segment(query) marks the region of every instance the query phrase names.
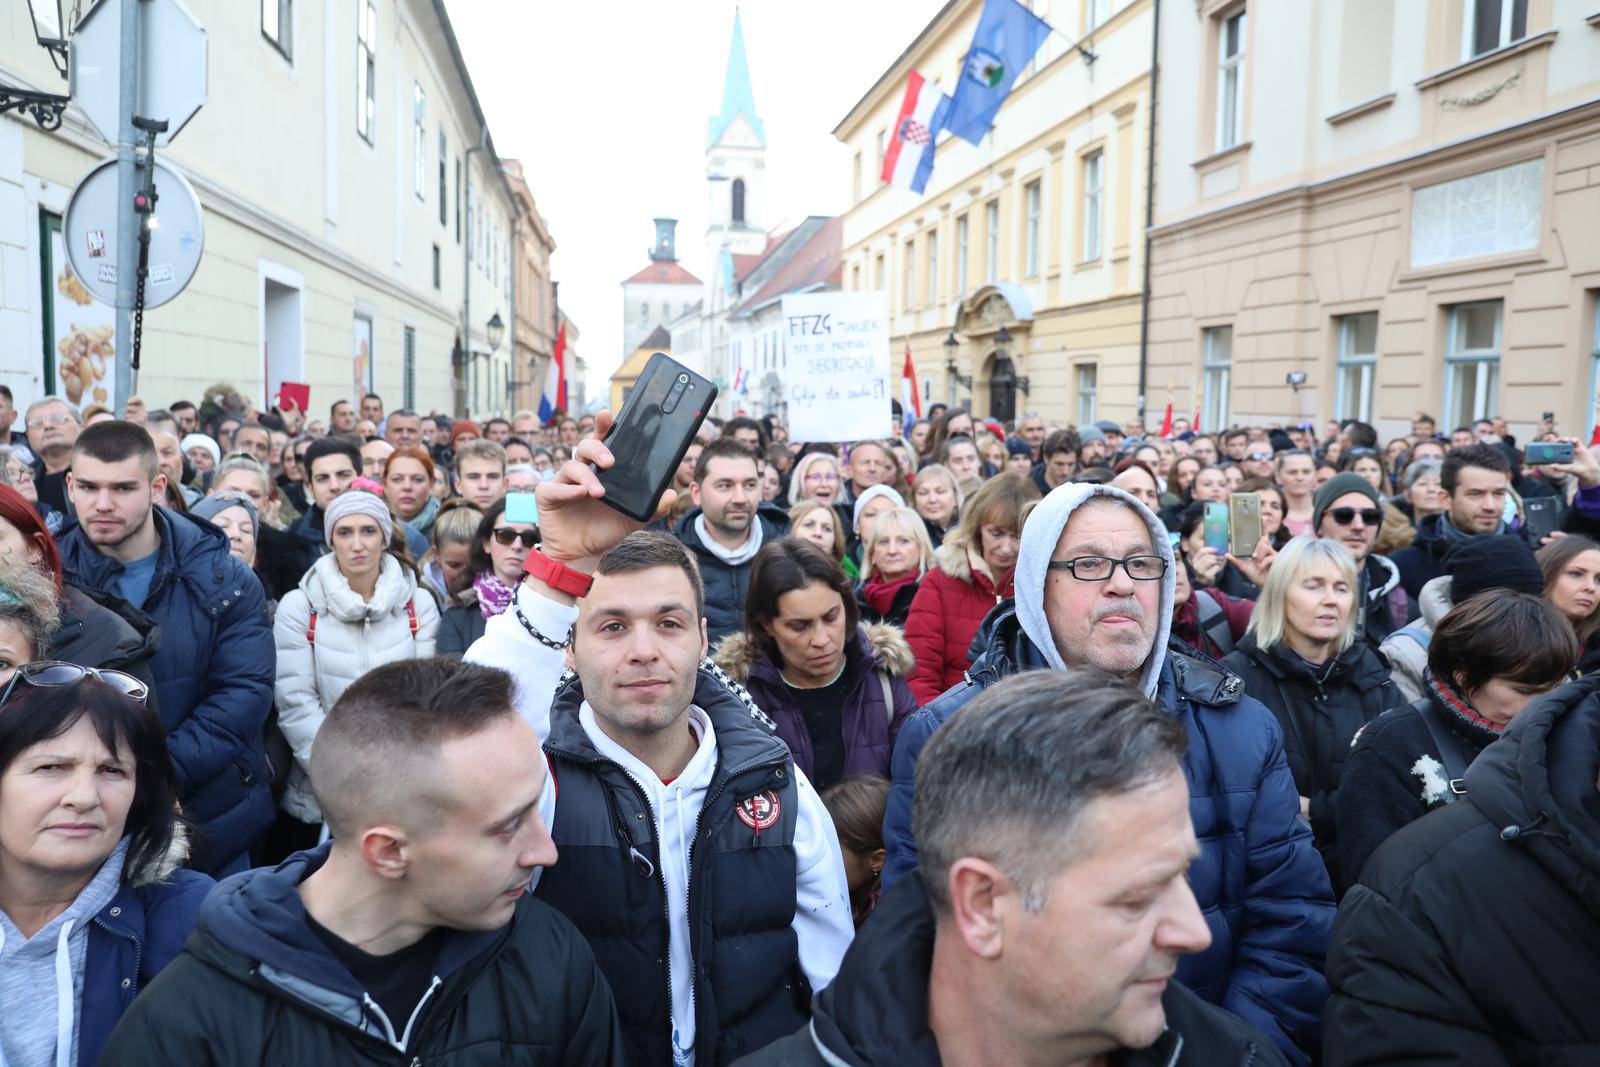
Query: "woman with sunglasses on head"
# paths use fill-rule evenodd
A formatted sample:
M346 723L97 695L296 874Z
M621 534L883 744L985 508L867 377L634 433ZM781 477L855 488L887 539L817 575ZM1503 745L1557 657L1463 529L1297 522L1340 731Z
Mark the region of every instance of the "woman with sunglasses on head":
M211 878L181 868L188 850L178 809L178 785L159 717L143 704L149 687L129 674L47 662L29 664L16 673L0 703L0 1025L0 1063L62 1067L97 1062L117 1021L142 989L175 957L194 928Z
M460 598L461 602L447 609L442 617L436 653L461 657L484 632L487 620L504 612L510 604L523 577L525 559L539 542L538 525L506 521L506 498L502 497L486 510L474 535L470 550L470 566L473 576L471 587Z
M1265 580L1243 641L1221 663L1243 680L1246 694L1264 703L1278 719L1284 732L1284 751L1300 796L1302 813L1310 820L1315 844L1323 856L1337 890L1345 884L1337 863L1334 798L1353 738L1367 723L1404 702L1390 678L1388 667L1367 642L1356 640L1356 604L1360 588L1355 560L1340 542L1303 536L1292 539L1278 556Z
M347 490L332 499L324 512L324 536L330 551L319 558L279 604L273 630L277 653L276 702L279 726L295 757L281 805L286 815L302 824L283 831L281 844L295 848L315 845L322 817L306 777L313 743L327 712L350 684L373 668L399 659L432 657L441 619L432 593L420 585L394 520L376 482L358 476Z

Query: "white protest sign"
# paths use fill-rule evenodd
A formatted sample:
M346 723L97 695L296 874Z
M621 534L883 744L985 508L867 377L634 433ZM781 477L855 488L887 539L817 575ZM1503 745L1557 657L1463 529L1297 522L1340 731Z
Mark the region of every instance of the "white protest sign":
M789 435L796 442L884 439L892 434L888 308L887 294L881 291L849 292L842 291L784 296L782 306L787 362L785 377Z

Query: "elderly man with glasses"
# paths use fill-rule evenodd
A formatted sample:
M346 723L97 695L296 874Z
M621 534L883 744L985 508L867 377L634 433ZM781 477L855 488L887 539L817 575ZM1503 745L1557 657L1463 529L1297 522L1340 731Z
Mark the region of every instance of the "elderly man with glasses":
M917 757L938 726L986 688L1007 676L1035 669L1103 670L1125 679L1185 726L1190 742L1181 763L1190 791L1190 811L1201 850L1189 874L1213 939L1209 951L1180 960L1175 977L1205 999L1249 1021L1295 1063L1309 1063L1327 990L1321 967L1335 908L1327 872L1299 815L1299 803L1276 718L1262 704L1244 695L1242 681L1170 636L1175 584L1174 558L1166 530L1149 508L1118 488L1073 482L1055 488L1036 506L1023 530L1015 572L1015 606L995 612L964 682L916 712L901 730L892 761L893 786L885 822L885 886L909 876L919 863L911 816Z

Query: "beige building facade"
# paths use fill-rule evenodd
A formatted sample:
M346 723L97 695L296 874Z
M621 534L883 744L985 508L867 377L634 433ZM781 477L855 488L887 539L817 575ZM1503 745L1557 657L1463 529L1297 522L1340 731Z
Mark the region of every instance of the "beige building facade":
M1564 431L1589 434L1600 373L1600 13L1586 0L1335 0L1315 4L1202 1L1163 4L1160 26L1156 185L1151 261L1147 393L1152 419L1170 399L1181 414L1200 410L1202 427L1354 417L1375 423L1384 436L1406 432L1414 410L1435 415L1441 430L1499 414L1524 436L1547 410Z
M851 209L843 216L843 289L887 292L895 369L910 349L924 390L924 406L933 401L967 404L978 415L1006 418L1034 409L1053 422L1080 423L1132 414L1137 394L1151 39L1154 32L1152 0L1034 0L1031 7L1056 29L1017 82L981 147L944 134L938 141L933 174L922 196L880 182L882 160L911 69L953 93L982 8L982 0L952 0L929 22L833 131L848 148Z
M512 344L507 410L536 410L549 366L557 330L556 287L551 275L550 257L557 246L539 210L520 160L503 160L503 169L517 208L513 236L513 258L515 323Z

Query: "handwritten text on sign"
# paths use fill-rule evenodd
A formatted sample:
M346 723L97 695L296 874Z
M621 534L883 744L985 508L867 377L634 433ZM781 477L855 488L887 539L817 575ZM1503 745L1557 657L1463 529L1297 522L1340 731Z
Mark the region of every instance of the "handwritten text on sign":
M892 427L887 296L882 291L811 293L783 297L782 309L787 360L785 379L791 440L800 441L849 441L890 436Z

